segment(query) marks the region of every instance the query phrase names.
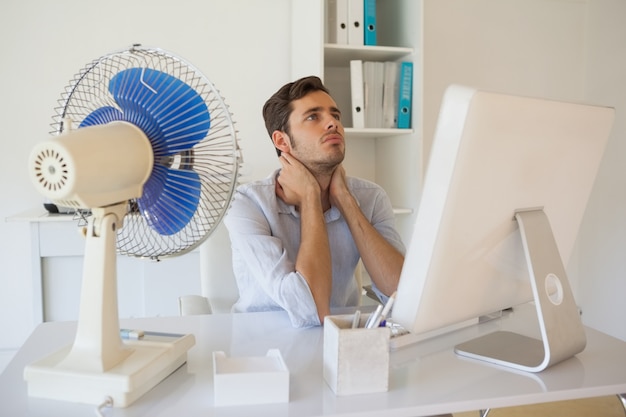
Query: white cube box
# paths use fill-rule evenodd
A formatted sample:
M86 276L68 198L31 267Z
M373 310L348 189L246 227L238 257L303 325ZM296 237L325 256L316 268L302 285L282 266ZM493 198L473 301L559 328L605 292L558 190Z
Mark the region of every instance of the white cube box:
M389 369L389 350L390 330L386 327L380 327L371 329L359 328L352 328L353 315L325 316L324 327L323 374L325 380L336 395L347 395L380 392L388 391ZM364 316L361 320L361 327L366 319Z
M214 386L214 406L220 406L283 403L289 401L289 371L278 349L269 349L266 356L258 357L227 357L225 353L221 351L213 352Z

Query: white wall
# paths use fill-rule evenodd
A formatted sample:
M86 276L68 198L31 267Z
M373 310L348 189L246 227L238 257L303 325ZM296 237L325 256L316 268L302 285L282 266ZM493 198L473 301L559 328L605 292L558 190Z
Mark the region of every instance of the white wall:
M290 40L291 0L176 0L111 0L105 3L88 0L4 0L0 14L0 144L4 147L0 176L0 349L19 347L33 328L28 224L3 221L7 217L42 203L27 179L26 159L34 143L46 139L57 98L72 76L92 59L137 42L166 49L190 61L215 83L231 106L243 144L246 178L261 178L277 165L275 155L264 130L260 109L265 99L291 77ZM424 60L426 76L433 71L462 83L470 73L497 89L505 82L518 82L515 92L573 99L580 98L617 107L617 122L581 234L578 263L577 298L582 306L586 323L626 340L626 303L621 302L626 290L626 258L622 253L626 247L626 167L625 154L626 118L626 4L623 0L473 0L428 0L428 4L439 9L426 11L431 31L438 31L436 15L469 23L454 32L440 32L435 48L442 50L452 42L459 42L458 54L424 50L424 56L438 57ZM485 49L503 54L505 65L493 66L489 55L464 56L463 45L471 40L491 47ZM443 85L429 83L425 86L425 104L432 114L423 118L435 122ZM517 27L517 36L505 39L498 36L498 26ZM520 59L536 55L531 45L538 45L553 59L543 60ZM563 73L561 78L544 79L547 69ZM433 136L426 125L424 139Z
M424 155L428 155L443 91L452 82L491 90L523 95L586 102L617 107L617 116L614 128L578 239L576 250L566 268L578 303L582 307L584 323L626 340L626 304L622 301L626 290L626 218L626 142L626 2L617 0L425 0L424 25Z
M586 1L520 0L424 0L424 46L423 50L424 70L424 129L424 155L428 157L443 93L449 84L456 83L506 93L569 100L581 100L583 96L585 68L585 39Z
M0 351L19 347L33 329L29 228L27 223L4 221L8 217L41 204L41 198L30 184L26 164L28 155L34 144L47 138L54 109L62 91L75 74L93 59L136 43L165 49L187 60L204 73L220 90L233 112L241 138L245 161L244 175L248 178L261 178L277 165L275 154L265 131L261 115L262 104L278 87L290 79L290 22L291 8L289 0L199 0L110 0L105 2L88 0L4 0L0 12L0 137L2 161L0 165Z
M579 237L580 243L578 298L583 310L583 316L585 323L622 339L626 341L626 305L624 301L626 294L626 83L626 3L622 0L590 0L588 6L589 10L585 96L589 101L615 107L616 117L613 129Z

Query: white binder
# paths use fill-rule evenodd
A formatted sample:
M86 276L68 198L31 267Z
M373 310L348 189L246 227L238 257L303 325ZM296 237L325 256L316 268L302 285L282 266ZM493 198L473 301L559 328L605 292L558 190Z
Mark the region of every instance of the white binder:
M348 0L348 43L351 45L364 45L364 0Z
M350 65L351 100L352 108L353 128L364 128L365 126L364 92L363 71L363 60L351 60Z
M326 29L326 42L334 44L348 44L348 0L328 0L326 11L326 18L327 22Z

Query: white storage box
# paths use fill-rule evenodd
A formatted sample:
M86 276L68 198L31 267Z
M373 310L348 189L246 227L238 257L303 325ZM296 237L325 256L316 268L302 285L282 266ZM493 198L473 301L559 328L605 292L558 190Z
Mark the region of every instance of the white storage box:
M347 395L388 391L389 369L389 347L390 329L386 327L379 327L371 329L366 329L362 327L367 317L362 317L359 328L352 329L353 315L342 315L338 316L326 316L324 322L324 331L323 374L325 380L336 395Z
M278 349L270 349L264 357L227 357L224 352L220 351L213 352L214 386L214 406L244 405L289 402L289 371Z

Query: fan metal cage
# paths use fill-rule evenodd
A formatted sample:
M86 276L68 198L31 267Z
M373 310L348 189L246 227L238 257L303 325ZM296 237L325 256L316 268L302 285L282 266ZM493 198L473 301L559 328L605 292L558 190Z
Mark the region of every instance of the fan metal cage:
M193 89L204 101L210 113L210 128L205 137L193 146L168 157L155 159L154 163L179 170L190 170L198 174L201 184L199 202L190 220L182 229L171 235L163 235L154 230L140 211L136 199L129 201L123 225L117 232L117 250L120 254L157 260L186 253L194 249L207 239L223 218L228 209L237 184L242 159L235 128L229 108L214 85L199 71L181 58L162 50L134 45L128 49L103 56L87 65L77 74L65 89L53 119L51 134L61 134L66 130L80 125L85 118L97 109L109 106L122 111L109 91L109 85L113 77L125 69L142 68L156 70L174 77Z

